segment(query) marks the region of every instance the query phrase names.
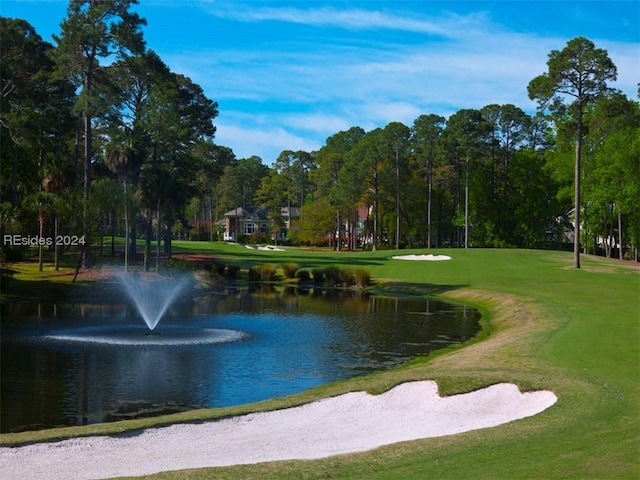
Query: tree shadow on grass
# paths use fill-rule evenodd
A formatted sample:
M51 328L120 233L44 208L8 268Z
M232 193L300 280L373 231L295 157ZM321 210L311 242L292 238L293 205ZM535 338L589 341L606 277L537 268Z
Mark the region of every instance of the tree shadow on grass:
M2 298L22 298L32 300L39 300L43 299L52 300L56 300L67 299L69 292L69 287L58 282L54 282L46 280L39 280L37 281L17 279L12 277L8 278L3 276L1 287Z
M386 282L382 283L374 283L370 291L375 294L396 296L401 295L414 296L437 295L467 287L469 286L463 284L459 285L436 284L412 282Z
M2 284L0 291L3 300L54 301L85 301L90 300L95 302L108 301L122 296L121 289L115 280L108 279L71 284L72 273L64 274L65 282L42 279L20 279L13 276L18 271L6 275L3 268Z
M355 255L346 256L342 258L338 255L332 255L314 254L313 256L292 254L289 252L282 256L277 256L270 252L263 253L252 251L251 252L233 255L237 257L241 257L251 263L298 263L301 268L309 268L318 267L347 265L352 267L361 266L363 267L381 265L384 263L381 259L369 258L363 257L359 258Z
M338 254L331 255L317 254L312 255L298 254L287 251L282 252L274 251L262 251L251 249L240 250L230 253L225 252L221 254L211 253L196 253L180 251L172 256L195 264L202 263L210 263L214 261L231 264L241 264L246 268L258 264L274 264L295 263L304 269L332 266L367 267L383 265L384 259L369 258L363 257L359 258L355 255L351 255L342 257Z

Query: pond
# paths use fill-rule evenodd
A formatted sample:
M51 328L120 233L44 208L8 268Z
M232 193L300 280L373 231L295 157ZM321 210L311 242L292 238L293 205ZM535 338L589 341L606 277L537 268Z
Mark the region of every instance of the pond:
M178 302L166 313L152 336L133 307L120 298L120 303L6 303L1 304L2 334L0 375L1 429L2 433L129 419L200 408L237 405L295 393L326 383L392 367L445 346L466 341L479 331L479 313L470 307L424 298L394 298L328 290L304 291L289 289L280 292L254 293L242 291L229 295L186 299Z

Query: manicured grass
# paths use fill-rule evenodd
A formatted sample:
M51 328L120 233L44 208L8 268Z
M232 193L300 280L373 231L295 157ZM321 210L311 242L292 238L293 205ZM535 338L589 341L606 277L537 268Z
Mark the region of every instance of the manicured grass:
M9 298L14 297L34 299L43 298L54 298L57 296L64 295L68 292L70 283L73 277L75 269L68 267L60 267L58 271L55 271L53 265L49 263L45 264L42 273L38 269L38 264L30 262L21 262L3 266L2 291L3 298Z
M317 388L299 395L246 407L195 412L161 419L162 422L219 416L253 409L278 408L349 390L382 391L400 382L416 379L436 379L443 394L466 391L502 381L516 382L523 390L551 389L560 397L558 403L542 414L498 427L452 436L401 443L369 452L313 461L280 462L257 465L163 473L153 477L165 479L190 478L363 478L414 479L433 478L478 479L561 478L636 479L640 477L640 268L636 265L584 255L582 270L571 269L571 254L543 251L511 250L459 250L433 251L454 257L450 262L415 262L389 259L392 254L426 253L422 251L386 251L358 253L289 249L285 252L266 252L244 249L236 245L174 242L175 251L198 251L247 265L255 263L296 263L304 267L333 265L368 268L377 290L414 294L434 294L480 307L489 325L487 337L468 346L411 362L404 367ZM107 432L148 425L159 420L145 420L130 423L95 426L27 434L5 435L1 442L32 440L59 435L78 435L98 431Z

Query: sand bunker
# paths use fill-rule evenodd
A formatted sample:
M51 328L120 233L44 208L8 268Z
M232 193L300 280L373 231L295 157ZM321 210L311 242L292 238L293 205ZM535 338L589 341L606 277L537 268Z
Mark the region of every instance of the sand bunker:
M266 245L268 246L260 246L244 245L245 248L257 250L266 251L285 251L284 249L274 246Z
M418 255L413 254L409 255L394 256L391 258L396 259L405 260L424 261L438 261L451 260L451 257L444 255L432 255L434 254Z
M498 384L474 392L441 398L433 381L423 381L402 384L380 395L354 392L292 408L269 412L257 413L197 424L179 424L121 435L78 438L57 442L36 444L13 448L0 448L0 470L4 479L89 479L145 475L169 470L254 463L290 459L313 459L354 452L359 452L398 442L453 434L495 426L537 414L555 403L558 398L550 391L521 393L514 384Z

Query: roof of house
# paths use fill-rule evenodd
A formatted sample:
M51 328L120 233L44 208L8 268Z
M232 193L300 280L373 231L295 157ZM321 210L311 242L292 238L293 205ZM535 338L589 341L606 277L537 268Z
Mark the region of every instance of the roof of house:
M238 207L225 213L225 217L230 217L241 218L247 221L264 221L268 220L268 210L258 207Z
M238 207L229 211L224 214L225 219L219 221L219 225L224 225L227 218L236 218L244 222L267 222L269 219L269 208L253 207ZM284 217L295 218L300 217L301 213L300 207L283 207L280 214Z

